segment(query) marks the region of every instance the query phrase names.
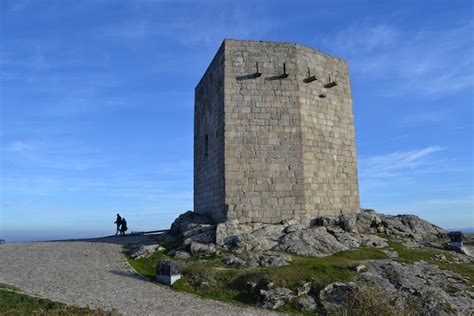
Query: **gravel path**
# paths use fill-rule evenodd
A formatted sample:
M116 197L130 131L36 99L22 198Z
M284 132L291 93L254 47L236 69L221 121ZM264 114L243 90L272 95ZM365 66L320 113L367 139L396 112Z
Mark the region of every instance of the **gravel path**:
M52 300L83 307L100 308L110 310L114 308L125 315L265 315L274 314L269 311L250 308L243 308L211 300L205 300L195 296L174 291L164 286L157 285L143 279L132 271L121 252L121 245L102 240L102 242L92 242L88 241L30 243L20 244L8 244L0 245L0 282L18 287L27 293L42 296Z

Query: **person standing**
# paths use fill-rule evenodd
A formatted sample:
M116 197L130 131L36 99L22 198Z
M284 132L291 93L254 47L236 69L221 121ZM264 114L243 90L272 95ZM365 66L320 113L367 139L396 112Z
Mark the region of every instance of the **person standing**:
M117 218L115 222L114 222L116 225L116 234L114 235L118 235L120 231L120 229L122 222L122 217L118 214L117 213Z
M125 218L122 218L121 223L120 231L122 236L124 236L126 231L128 230L127 223Z

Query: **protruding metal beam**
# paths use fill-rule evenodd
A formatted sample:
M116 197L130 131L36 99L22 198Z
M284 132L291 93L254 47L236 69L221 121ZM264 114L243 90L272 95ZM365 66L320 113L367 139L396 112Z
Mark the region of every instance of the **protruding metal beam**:
M328 81L329 82L324 85L324 88L331 88L337 86L337 82L335 80L331 81L331 77L329 76Z
M283 74L279 77L283 78L287 78L289 75L286 71L286 63L283 63Z
M314 81L318 79L316 77L315 75L311 76L310 69L308 66L308 77L303 80L305 83L309 83Z
M263 74L259 72L259 66L257 61L256 63L256 72L254 73L254 77L256 78L261 76Z

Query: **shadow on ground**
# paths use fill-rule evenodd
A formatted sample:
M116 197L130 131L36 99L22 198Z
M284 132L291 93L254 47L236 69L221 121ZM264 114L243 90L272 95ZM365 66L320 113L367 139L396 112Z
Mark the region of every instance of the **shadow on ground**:
M155 234L151 235L136 235L114 236L109 236L97 238L72 239L62 240L52 240L46 242L77 242L108 243L122 245L134 244L138 243L143 244L153 244L158 242L162 234Z
M150 281L150 279L144 276L138 274L131 271L112 270L109 270L109 272L115 275L132 278L135 279L145 281Z

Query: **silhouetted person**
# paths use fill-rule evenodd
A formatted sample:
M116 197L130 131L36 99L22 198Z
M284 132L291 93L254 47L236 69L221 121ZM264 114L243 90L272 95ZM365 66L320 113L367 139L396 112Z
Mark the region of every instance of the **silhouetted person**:
M125 235L125 233L128 229L127 227L127 223L125 219L126 218L122 218L121 222L121 226L120 229L121 235Z
M122 223L122 217L118 214L117 213L117 218L115 222L114 223L116 224L117 228L116 233L115 235L119 234L120 230L120 227Z

